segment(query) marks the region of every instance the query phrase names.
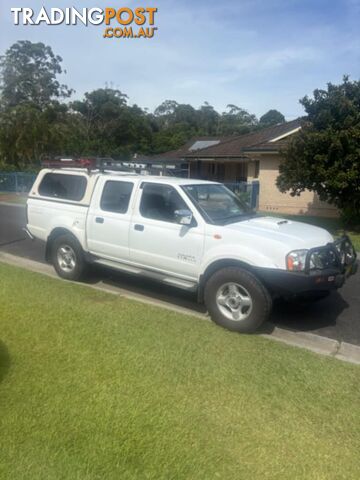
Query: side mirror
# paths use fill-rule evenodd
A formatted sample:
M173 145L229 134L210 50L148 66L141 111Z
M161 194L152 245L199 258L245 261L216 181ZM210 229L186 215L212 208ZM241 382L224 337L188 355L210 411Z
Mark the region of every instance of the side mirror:
M176 210L175 213L175 218L177 222L178 223L182 225L186 225L190 226L193 222L193 215L191 211L186 209L182 209L180 210Z

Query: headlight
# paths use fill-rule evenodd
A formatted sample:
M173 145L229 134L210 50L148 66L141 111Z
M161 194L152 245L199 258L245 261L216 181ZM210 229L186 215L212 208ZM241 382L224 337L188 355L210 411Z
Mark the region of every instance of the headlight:
M320 270L325 268L327 264L328 260L328 258L332 252L315 252L311 254L310 259L310 269L313 269Z
M308 250L297 250L290 252L286 257L286 265L288 270L293 271L303 271L305 268L305 264L306 256L308 252Z

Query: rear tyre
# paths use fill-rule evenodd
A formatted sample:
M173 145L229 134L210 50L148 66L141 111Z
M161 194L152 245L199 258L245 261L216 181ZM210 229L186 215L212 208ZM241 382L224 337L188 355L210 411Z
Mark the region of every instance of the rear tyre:
M52 263L58 275L65 279L75 281L80 280L84 275L86 268L86 263L84 257L83 251L78 241L70 234L65 234L60 236L59 236L54 240L51 251L52 251Z
M267 319L270 313L272 305L272 300L267 290L259 280L251 273L239 267L227 267L216 272L210 277L205 286L204 297L206 306L213 321L219 325L230 330L245 333L249 333L253 332L261 326Z

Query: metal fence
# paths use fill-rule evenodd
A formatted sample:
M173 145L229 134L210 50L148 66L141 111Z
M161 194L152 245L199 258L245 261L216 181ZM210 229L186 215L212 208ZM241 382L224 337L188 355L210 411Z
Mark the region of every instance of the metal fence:
M10 172L12 173L4 172L0 172L0 192L19 193L28 193L30 190L36 178L36 174L20 172Z
M259 181L253 181L251 182L246 182L226 183L223 184L228 188L247 203L252 209L256 210L258 209L259 187Z

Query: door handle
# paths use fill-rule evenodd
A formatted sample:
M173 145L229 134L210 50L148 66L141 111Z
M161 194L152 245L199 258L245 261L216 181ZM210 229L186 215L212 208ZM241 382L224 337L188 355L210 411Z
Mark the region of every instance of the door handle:
M97 223L103 224L104 222L104 218L102 217L96 217L95 220L96 224Z
M144 229L144 225L139 224L135 224L134 227L135 230L139 231L143 231Z

